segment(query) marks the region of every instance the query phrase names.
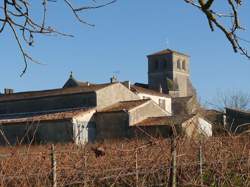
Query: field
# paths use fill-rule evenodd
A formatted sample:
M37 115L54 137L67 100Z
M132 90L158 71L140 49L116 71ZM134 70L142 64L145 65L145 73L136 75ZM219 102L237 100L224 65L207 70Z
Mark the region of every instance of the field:
M138 140L128 140L108 142L104 142L80 147L72 144L62 145L55 145L54 160L57 168L52 168L52 153L50 145L36 145L26 146L4 147L0 147L0 186L48 186L52 185L54 170L54 179L56 179L57 186L140 186L165 186L170 185L174 178L176 170L176 180L177 186L250 186L250 136L235 137L227 136L224 137L215 137L202 141L202 143L182 138L176 139L176 157L173 157L173 149L170 140L162 139ZM104 155L100 156L92 150L98 147L104 148ZM176 158L176 166L174 163L172 158Z

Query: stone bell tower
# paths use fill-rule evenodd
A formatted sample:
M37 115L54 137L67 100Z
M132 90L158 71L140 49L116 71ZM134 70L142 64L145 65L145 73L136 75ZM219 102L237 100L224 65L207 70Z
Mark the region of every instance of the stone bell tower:
M148 58L148 84L149 88L157 91L161 88L163 92L170 95L174 97L183 97L193 95L194 90L191 83L189 79L189 56L185 54L175 51L168 49L166 49L147 56Z

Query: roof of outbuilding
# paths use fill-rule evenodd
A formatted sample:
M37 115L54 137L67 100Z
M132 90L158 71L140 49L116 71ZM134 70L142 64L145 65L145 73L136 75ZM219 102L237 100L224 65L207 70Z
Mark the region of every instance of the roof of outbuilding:
M147 94L152 95L163 97L170 97L169 95L158 92L151 89L144 88L139 86L133 85L131 87L131 91L135 92L136 93L143 93Z
M180 115L175 115L177 116L170 116L154 117L150 117L134 125L137 126L152 126L169 125L178 125L193 117L195 115L188 115L184 116Z
M224 108L227 110L233 111L241 113L248 114L250 115L250 111L248 110L238 109L226 107Z
M148 57L153 56L163 55L175 53L176 54L183 55L189 57L189 55L176 51L169 49L166 49L159 51L152 54L148 55Z
M0 124L5 124L24 123L34 122L47 121L52 121L57 120L70 119L77 115L82 114L95 110L94 108L71 108L73 109L60 110L48 111L36 112L16 114L6 115L0 115Z
M147 101L151 101L148 99L144 99L140 100L136 100L126 101L119 102L111 106L105 108L97 112L103 113L112 112L128 111L143 104L149 102Z
M67 88L63 88L47 90L37 91L21 92L5 95L7 94L1 95L0 96L0 102L8 101L13 100L18 100L27 99L44 97L62 95L72 94L81 93L85 93L94 92L110 85L112 84L108 83L106 84L102 84L88 85L75 87Z

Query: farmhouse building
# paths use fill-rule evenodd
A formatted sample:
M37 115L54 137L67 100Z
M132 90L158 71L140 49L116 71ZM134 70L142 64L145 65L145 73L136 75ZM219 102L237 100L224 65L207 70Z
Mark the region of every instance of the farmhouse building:
M195 92L189 80L189 56L170 50L165 50L148 56L149 80L148 84L137 83L133 85L130 81L120 82L114 77L111 78L109 83L99 84L91 83L86 81L82 82L75 79L71 73L69 78L61 88L48 90L24 92L14 93L12 89L5 90L5 94L0 94L0 144L10 144L36 142L36 143L59 142L73 142L77 144L108 139L129 138L137 136L143 132L150 136L159 135L166 137L173 135L172 124L179 126L182 130L185 122L192 118L195 111ZM192 128L199 128L196 124Z
M93 116L96 110L93 108L87 108L83 109L73 109L61 111L54 111L38 112L17 114L2 116L0 120L1 128L1 133L0 140L1 144L14 144L29 143L33 142L40 143L52 142L56 143L73 142L78 144L82 142L91 142L95 140L95 123L93 119Z

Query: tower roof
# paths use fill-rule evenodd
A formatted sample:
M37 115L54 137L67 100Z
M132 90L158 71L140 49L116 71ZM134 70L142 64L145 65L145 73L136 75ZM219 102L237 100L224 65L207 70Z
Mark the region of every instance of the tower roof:
M64 85L63 88L77 87L80 86L87 86L91 83L87 82L82 82L75 79L73 75L73 73L71 70L69 78Z
M165 49L160 51L159 51L149 55L147 55L147 57L154 56L164 55L169 54L173 54L173 53L185 56L190 57L189 55L176 51L169 49Z

